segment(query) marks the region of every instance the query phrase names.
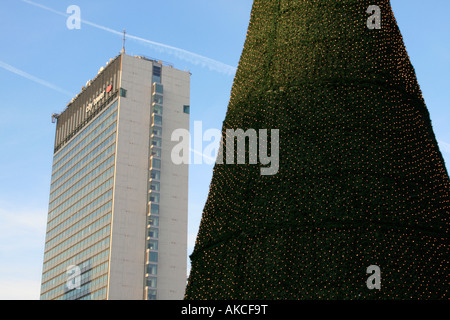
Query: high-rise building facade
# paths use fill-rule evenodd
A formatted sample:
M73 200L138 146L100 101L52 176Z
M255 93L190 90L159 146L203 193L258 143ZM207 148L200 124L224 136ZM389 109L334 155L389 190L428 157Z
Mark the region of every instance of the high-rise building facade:
M171 141L171 134L176 129L189 129L190 73L178 70L167 64L149 58L130 56L123 52L98 71L98 75L87 83L61 114L52 116L56 123L56 132L41 290L41 299L134 299L163 300L182 299L185 291L187 271L187 232L188 164L174 164L171 160L171 151L177 142Z

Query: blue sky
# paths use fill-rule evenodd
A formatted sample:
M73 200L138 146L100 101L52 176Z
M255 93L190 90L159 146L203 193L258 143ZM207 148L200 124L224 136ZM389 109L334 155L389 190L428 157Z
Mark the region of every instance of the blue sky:
M143 55L172 63L177 68L191 70L191 122L202 121L204 130L211 128L220 129L225 115L234 75L245 39L252 4L252 0L166 0L162 1L144 0L127 1L109 0L83 1L67 0L3 0L0 10L1 41L0 64L0 84L2 95L0 105L0 299L38 299L43 255L55 125L51 123L51 114L62 110L87 81L95 76L99 68L120 52L122 45L121 31L125 28L129 37L126 42L127 54ZM450 161L450 76L450 26L448 22L449 0L390 0L432 118L433 126L448 168ZM195 164L190 166L189 213L189 253L192 250L203 207L207 197L213 165ZM79 30L69 30L66 25L65 11L73 3L81 8L81 18L85 21Z

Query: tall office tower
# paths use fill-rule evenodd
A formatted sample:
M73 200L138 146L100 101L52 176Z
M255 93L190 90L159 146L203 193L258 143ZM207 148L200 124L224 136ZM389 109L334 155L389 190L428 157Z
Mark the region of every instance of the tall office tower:
M98 75L86 85L61 114L52 116L57 121L41 291L41 299L182 299L185 290L187 267L187 226L188 164L175 165L171 160L171 151L177 142L170 141L172 132L177 128L189 129L190 73L178 70L166 64L143 57L132 57L123 52L99 71Z
M388 0L310 0L306 1L254 0L247 37L234 81L223 129L279 129L279 171L272 175L261 175L264 158L257 164L234 164L229 161L215 166L209 194L204 210L192 259L186 298L191 299L449 299L449 267L450 181L417 80ZM223 150L228 159L228 139ZM255 155L252 148L247 148L250 157Z

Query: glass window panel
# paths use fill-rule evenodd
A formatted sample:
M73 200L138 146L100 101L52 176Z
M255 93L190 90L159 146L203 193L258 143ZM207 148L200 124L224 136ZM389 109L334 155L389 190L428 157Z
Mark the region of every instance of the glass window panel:
M153 66L153 75L161 76L161 66L155 66L157 65Z
M162 71L160 66L153 66L153 82L160 83L161 81L161 77Z
M159 170L153 169L151 171L150 177L151 175L151 179L160 180L160 176L161 172Z
M157 278L155 277L150 277L150 275L147 279L147 286L152 288L156 288L157 286Z
M157 125L161 126L162 124L162 116L160 115L153 115L153 118L152 125Z
M154 158L152 158L151 168L152 166L152 168L161 169L161 160Z
M157 227L159 226L159 218L160 217L151 215L148 219L149 220L148 223L150 226Z
M155 114L162 115L163 113L163 106L157 105L153 105L153 113Z
M160 191L160 182L156 181L151 181L150 184L150 190L155 191Z
M152 202L151 207L151 213L152 215L155 214L159 215L159 205L157 204L153 204Z
M149 252L149 261L152 262L158 262L158 253L156 252Z
M157 126L153 126L155 127L152 127L152 134L159 136L163 135L162 134L162 128Z
M159 94L155 94L153 97L153 102L157 104L162 105L163 103L163 96Z
M160 199L160 197L159 193L151 192L150 191L149 197L149 201L153 203L159 203Z
M159 229L157 228L151 227L149 230L149 237L152 238L158 238L159 236Z
M153 82L156 83L160 83L161 81L161 76L159 76L153 75Z
M158 250L158 240L149 240L148 243L148 249L153 250Z
M157 157L161 158L161 149L156 147L152 146L151 151L151 155Z
M159 83L154 83L154 93L164 94L163 93L163 85Z
M156 275L157 273L157 264L148 264L147 267L147 273L149 274Z
M156 300L157 298L157 290L148 290L147 297L148 300Z
M161 147L162 145L162 139L160 137L156 137L156 136L152 138L152 146Z

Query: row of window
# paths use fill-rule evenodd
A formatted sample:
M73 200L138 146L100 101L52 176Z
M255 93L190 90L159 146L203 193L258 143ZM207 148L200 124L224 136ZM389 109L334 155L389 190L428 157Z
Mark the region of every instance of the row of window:
M101 274L103 274L108 271L108 268L109 262L107 261L98 266L94 268L89 269L81 273L81 274L78 279L69 279L69 277L64 285L64 290L66 294L70 292L71 291L81 290L83 285L90 283L92 284L94 278L94 282ZM73 287L76 281L79 281L80 285L80 288Z
M113 144L115 143L115 136L112 136L108 139L97 148L100 148L96 151L102 152L106 150L107 148L111 149ZM96 152L95 154L91 154L89 155L85 158L78 164L75 167L79 168L80 167L86 163L90 162L92 159L96 158ZM55 206L50 205L49 212L49 219L58 214L57 210L53 210ZM102 160L104 159L100 159L98 160Z
M61 207L62 211L65 208L69 207L94 189L99 185L109 178L113 176L115 167L111 166L95 177L95 175L85 177L79 182L73 185L67 190L52 202L49 206L52 210L57 207Z
M116 123L117 117L117 110L108 108L105 112L111 111L108 113L102 113L99 117L94 120L97 126L89 129L85 128L82 133L77 136L78 140L82 139L78 144L70 148L69 145L65 146L64 150L70 150L57 160L55 158L54 160L52 171L54 172L62 165L71 158L71 156L78 153L82 150L89 147L89 146L105 129L110 127L111 124ZM103 116L108 115L106 119ZM98 122L104 120L100 123Z
M65 241L58 244L58 246L67 246L72 242L74 242L81 238L85 235L88 234L100 226L106 223L110 223L111 213L110 211L108 214L102 216L97 220L86 226L71 236L67 237L70 232L66 232L62 234L59 235L53 239L47 242L47 247L50 248L54 244L63 239L65 239ZM79 224L78 227L81 225L83 224Z
M71 291L63 295L60 299L65 300L75 300L89 294L92 288L96 286L104 286L107 282L107 275L104 275L100 277L90 282L89 282L82 286L78 289Z
M97 217L105 215L107 212L111 212L112 208L112 201L110 201L105 204L99 207L93 211L87 216L80 220L75 223L66 224L64 223L60 225L56 228L47 233L47 239L54 240L50 238L56 233L59 232L62 227L66 225L71 226L63 232L59 234L54 238L64 237L66 236L75 230L86 224L90 221L94 221ZM46 245L51 246L50 242Z
M49 209L49 219L47 235L46 251L44 259L41 293L41 299L49 299L62 294L61 299L77 299L83 296L94 296L91 291L93 283L97 287L105 285L107 279L105 274L102 279L91 281L92 277L96 277L108 269L109 245L112 199L113 171L117 122L117 101L101 113L62 149L59 153L55 154L54 161ZM65 293L67 282L67 267L87 258L91 266L96 260L103 263L90 271L82 273L82 288ZM96 289L95 296L106 294ZM78 266L84 270L84 262Z
M65 150L71 150L72 146L73 146L82 139L83 139L85 133L89 132L91 129L95 127L104 120L107 116L111 114L112 110L116 110L118 103L117 101L114 103L109 107L95 119L82 130L84 131L72 139L71 140L65 147L64 149L54 155L54 160L53 158L54 163L58 162L61 157L66 154Z
M150 211L148 216L147 225L147 250L148 254L147 258L146 275L147 299L152 300L156 300L158 256L159 220L160 185L161 165L162 130L163 100L163 86L159 83L161 79L154 79L154 84L152 110L150 155L151 153L149 173L149 199L148 197ZM157 74L161 71L156 69Z
M106 235L109 237L111 228L110 224L92 234L83 240L79 242L71 247L64 250L49 260L45 259L52 254L57 252L62 249L66 249L62 246L58 246L48 252L44 256L44 261L46 261L44 264L44 268L49 265L51 265L57 261L62 260L68 255L70 255L76 252L80 251L80 249L86 246L87 248L92 242L93 244L97 240L103 239Z
M98 205L102 205L106 201L112 200L112 189L111 189L102 194L97 198L82 208L81 208L75 212L71 212L71 210L60 215L55 218L48 223L48 228L49 232L53 232L52 226L59 222L69 214L71 215L65 220L61 223L57 225L54 229L60 229L66 226L74 223L79 218L83 217L83 215L88 213L96 209Z
M90 159L100 151L104 146L108 145L110 141L115 141L115 135L117 127L116 121L112 124L98 136L83 149L60 167L56 169L52 172L52 181L57 181L57 178L63 174L66 170L77 164L86 162L89 158Z
M98 156L93 159L83 167L80 165L75 166L70 169L65 173L52 185L51 190L52 194L61 184L65 184L66 181L82 177L93 168L110 156L114 156L115 152L115 142L111 146L101 152Z
M104 287L87 295L80 298L77 300L102 300L106 299L107 288L105 287Z
M84 192L77 195L77 198L70 198L65 202L49 214L49 219L56 215L62 214L73 213L77 211L81 208L85 206L96 199L100 195L104 193L113 186L113 182L114 180L112 176L108 179L100 184L98 182L95 186L93 185L89 193Z
M109 246L109 238L106 238L92 247L87 249L50 270L46 271L43 275L43 282L41 292L45 292L46 287L52 287L66 280L67 276L66 272L68 266L77 264L75 263L82 259L86 256L90 254L94 250L98 250L99 248L103 251L88 259L89 263L93 264L97 261L109 258L109 249L104 250L104 246L105 247ZM50 296L46 292L43 296L46 298ZM56 277L55 274L59 274Z
M117 91L115 91L102 101L104 102L96 104L95 110L89 110L85 104L86 108L83 106L76 107L75 112L67 116L69 117L59 125L60 120L58 123L55 140L55 147L54 151L55 153L61 149L66 143L70 142L72 138L76 137L77 134L84 129L84 127L97 117L98 114L100 113L114 101L117 95Z
M63 183L59 186L52 190L50 196L50 203L55 199L65 193L69 187L76 185L80 185L85 184L86 180L93 176L97 175L105 169L110 166L114 165L114 156L108 157L108 159L101 163L95 162L93 164L97 164L99 165L89 171L86 170L92 168L92 166L87 166L81 169L77 173L73 175Z
M65 272L46 283L46 287L50 284L58 286L55 287L41 296L41 299L44 300L53 297L62 293L67 290L67 283L69 279L69 275ZM94 275L96 276L107 271L109 262L107 261L100 264L100 265L89 270L84 271L84 265L88 264L90 268L93 262L93 259L90 259L77 266L81 269L82 274L80 276L80 285L84 284L92 279ZM43 285L42 289L46 288Z

